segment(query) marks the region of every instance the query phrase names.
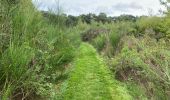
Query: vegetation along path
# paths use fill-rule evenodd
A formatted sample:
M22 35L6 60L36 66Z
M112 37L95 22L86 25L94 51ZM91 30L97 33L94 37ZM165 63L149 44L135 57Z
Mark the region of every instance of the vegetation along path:
M76 59L75 59L73 71L71 73L69 79L68 79L66 88L64 93L63 94L63 99L66 100L127 100L131 99L131 98L130 94L129 96L126 89L113 79L108 68L106 66L102 58L98 55L96 51L91 45L86 43L82 43L79 49L79 51Z

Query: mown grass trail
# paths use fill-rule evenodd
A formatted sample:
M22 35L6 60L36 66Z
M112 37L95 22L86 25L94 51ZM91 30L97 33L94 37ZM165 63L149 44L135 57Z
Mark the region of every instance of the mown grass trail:
M74 63L74 67L67 82L67 85L64 93L63 94L63 100L130 100L131 98L131 97L126 91L126 89L119 85L119 83L114 80L111 75L109 70L106 66L103 60L99 56L96 51L91 45L83 42L79 49L79 53L76 58Z

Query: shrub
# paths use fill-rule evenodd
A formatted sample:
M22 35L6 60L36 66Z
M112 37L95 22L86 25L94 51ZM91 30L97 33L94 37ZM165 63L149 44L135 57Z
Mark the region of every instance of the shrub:
M157 43L156 39L151 38L147 36L142 37L144 38L138 39L134 37L130 36L122 39L123 42L121 51L115 56L112 69L115 71L115 75L118 80L125 82L134 82L144 90L141 91L145 91L145 96L146 94L148 99L158 99L156 98L163 99L167 99L169 95L167 93L169 90L169 72L170 74L169 68L170 64L168 63L170 59L169 53L166 42L164 40Z
M102 34L100 35L91 41L91 43L98 51L102 51L105 46L106 42L106 38L105 34Z

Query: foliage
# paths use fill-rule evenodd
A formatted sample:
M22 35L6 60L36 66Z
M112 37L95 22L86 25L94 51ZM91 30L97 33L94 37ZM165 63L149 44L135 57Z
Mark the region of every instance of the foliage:
M55 15L51 14L45 17L38 11L34 7L30 0L11 1L1 0L0 2L2 10L0 20L0 44L0 94L3 100L10 99L34 99L34 96L39 95L42 97L44 96L49 98L51 96L50 92L53 91L53 85L55 85L51 83L56 83L61 76L63 75L67 65L71 62L74 57L75 53L75 49L74 48L78 46L80 41L79 36L75 35L70 35L76 30L64 30L65 26L66 27L62 16L59 17Z
M117 17L115 17L113 18L115 22L128 21L136 22L136 21L138 18L134 16L130 15L121 15Z
M121 15L117 17L114 17L108 16L104 13L100 13L99 15L95 15L95 14L90 13L86 15L84 14L77 17L79 18L83 21L82 22L89 24L92 24L93 20L94 21L98 23L100 23L100 22L104 24L115 22L118 22L116 23L121 22L127 22L125 21L137 22L135 21L139 18L131 15Z
M114 52L117 48L120 40L122 36L123 37L125 35L135 34L136 33L135 24L131 22L119 22L121 23L116 23L106 24L102 25L104 24L98 24L98 25L96 29L91 29L87 31L82 34L82 40L87 41L91 44L100 52L105 55L109 57L112 57L113 56L115 52Z
M121 81L126 82L134 82L139 86L141 87L142 91L145 91L145 96L146 94L148 99L168 99L169 95L167 93L169 90L169 64L170 57L169 54L169 48L167 48L167 43L163 40L157 43L156 39L150 37L146 35L142 39L138 39L131 36L123 38L122 41L122 48L120 52L115 56L112 69L115 71L116 78Z
M63 26L59 28L62 29L65 25L66 19L67 21L67 16L64 14L55 14L54 12L50 11L46 12L48 11L43 11L41 12L46 21L50 24L57 25L58 27L61 26Z
M68 27L72 27L77 25L78 23L78 18L77 18L74 16L69 15L66 21L66 24Z
M169 31L170 23L168 2L163 2L161 3L167 7L167 11L164 16L160 17L154 16L145 16L137 17L130 15L123 15L115 17L110 17L103 13L96 15L91 13L78 16L67 15L59 12L51 12L39 11L35 8L30 0L1 0L0 3L0 80L0 97L4 100L11 99L16 100L27 99L29 100L38 99L34 97L39 97L45 99L51 99L52 95L54 100L59 98L56 96L58 91L55 87L60 87L60 85L68 76L70 63L74 62L73 71L70 75L69 79L65 82L65 86L60 88L66 91L59 93L67 99L78 99L77 94L83 98L90 98L113 99L113 97L117 99L145 99L164 100L169 99L170 83L170 56L169 47L170 29ZM114 74L115 78L112 78L109 70L104 63L104 60L107 62ZM105 59L101 59L95 50L95 49L102 55ZM89 43L82 43L82 40ZM81 45L80 49L76 49Z
M100 21L104 24L106 21L107 23L107 15L104 13L100 13L97 18L97 21L100 22Z

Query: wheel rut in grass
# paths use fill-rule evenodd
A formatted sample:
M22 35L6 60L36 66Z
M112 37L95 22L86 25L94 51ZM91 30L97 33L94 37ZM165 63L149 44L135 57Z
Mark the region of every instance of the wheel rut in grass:
M132 98L131 97L127 92L127 90L116 81L112 76L109 69L108 68L105 64L102 58L98 55L96 51L90 44L86 43L82 43L79 49L79 51L76 58L74 62L74 66L73 70L70 74L69 79L68 79L66 88L63 94L63 100L129 100Z

